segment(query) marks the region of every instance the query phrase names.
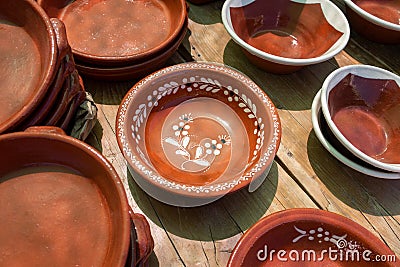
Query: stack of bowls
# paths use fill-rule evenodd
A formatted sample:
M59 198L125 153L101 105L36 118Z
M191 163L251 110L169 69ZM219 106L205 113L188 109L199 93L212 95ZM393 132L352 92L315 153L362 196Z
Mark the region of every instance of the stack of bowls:
M313 126L317 136L328 151L341 161L350 167L368 175L382 178L395 179L400 179L400 84L400 77L393 73L377 67L366 65L352 65L337 69L328 76L323 84L322 88L315 98L312 109Z
M182 0L168 0L158 1L154 0L142 1L108 0L79 0L75 1L39 0L37 1L51 17L56 17L63 21L66 26L68 38L71 45L77 68L82 75L100 79L116 80L131 79L143 76L161 67L176 50L186 35L188 19L186 2Z
M346 12L352 27L359 33L370 40L381 43L394 44L400 44L400 0L391 0L387 1L375 0L343 0L346 4Z
M68 44L63 23L56 19L50 19L35 1L28 1L18 0L13 2L5 1L0 2L0 66L2 70L0 76L0 103L1 107L0 116L0 133L21 130L33 125L56 125L68 131L72 119L78 106L85 100L85 94L82 82L76 70L71 51Z
M249 0L226 0L222 9L222 20L225 27L232 38L242 49L250 61L257 66L269 72L280 74L294 72L305 66L322 62L331 58L341 51L347 44L350 34L350 29L346 18L339 8L328 0L301 0L279 1Z

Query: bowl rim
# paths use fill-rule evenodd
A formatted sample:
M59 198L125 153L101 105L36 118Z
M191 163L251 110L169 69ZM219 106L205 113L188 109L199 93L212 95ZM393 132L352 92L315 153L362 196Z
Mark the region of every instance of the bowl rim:
M393 23L380 18L369 13L360 7L351 0L344 0L345 4L355 12L362 17L368 21L369 21L377 25L385 28L388 29L396 31L400 31L400 24L395 24Z
M293 2L305 4L319 3L320 4L324 3L334 10L338 14L345 26L345 30L342 35L331 47L337 46L336 48L329 52L321 55L317 57L309 58L289 58L275 55L265 52L250 45L238 36L231 25L231 21L229 9L231 7L231 3L237 0L226 0L222 8L221 15L223 24L225 28L233 40L248 52L253 55L272 62L285 65L298 66L302 66L306 65L319 63L328 60L336 55L345 48L350 38L350 27L346 17L340 9L336 5L332 3L328 0L290 0ZM242 3L245 5L253 2L257 0L247 0Z
M398 164L385 163L377 160L367 155L354 146L350 141L346 139L342 133L339 130L333 121L330 114L328 104L328 100L329 94L328 87L331 82L334 78L340 77L340 79L338 78L338 82L343 79L345 75L352 73L354 74L354 70L361 69L359 70L367 71L371 70L376 76L375 78L382 79L382 76L377 74L383 74L386 79L393 79L400 87L400 77L393 73L389 71L375 66L367 65L349 65L344 67L338 68L328 75L323 84L321 90L321 101L322 111L326 121L331 130L339 141L352 153L356 156L368 163L378 168L393 172L398 173L400 172L400 163Z
M129 206L125 191L119 176L114 168L108 160L97 150L84 142L72 137L66 135L61 128L50 126L34 126L22 132L16 132L0 135L0 142L6 142L9 140L28 139L37 138L51 142L58 142L66 144L66 145L75 147L92 158L107 171L112 181L117 192L118 201L121 206L121 220L119 221L119 225L115 225L115 227L121 234L121 242L113 242L122 248L120 251L115 252L108 250L106 260L110 261L111 258L114 262L119 264L115 266L124 266L128 252L130 240L130 221ZM108 242L111 243L112 239Z
M392 172L385 172L384 170L380 171L378 168L374 169L363 166L355 162L348 158L336 149L323 134L321 130L321 126L319 122L319 113L322 112L321 99L321 90L319 90L315 96L312 105L311 111L312 123L314 132L321 143L327 151L331 154L338 160L347 166L359 172L376 178L391 179L400 179L400 173Z
M77 50L71 46L72 51L74 56L78 59L83 62L88 62L101 64L106 65L115 65L120 66L120 64L133 63L140 60L145 60L151 57L155 54L165 49L174 42L179 35L183 27L188 16L188 6L185 0L177 0L180 4L182 11L179 15L178 27L172 28L172 32L168 35L169 36L156 46L142 52L134 54L127 55L121 56L123 55L106 56L87 53ZM38 3L44 3L45 0L39 0ZM168 10L171 9L167 6Z
M45 97L57 72L56 67L57 64L58 50L56 38L56 34L52 23L49 17L43 9L34 1L24 1L24 3L31 7L31 8L38 16L45 25L49 43L49 51L50 55L44 55L40 53L42 57L47 56L49 57L49 61L44 72L44 77L39 82L36 88L31 88L33 93L29 96L28 100L22 108L4 121L5 122L0 123L0 133L8 130L14 127L19 124L40 105L42 101Z
M252 179L257 179L273 162L280 144L281 138L281 125L278 110L265 92L248 77L244 74L233 68L219 63L205 62L186 62L164 68L153 73L144 78L134 85L127 93L121 102L117 113L116 126L116 136L118 143L120 149L129 166L145 180L153 186L166 190L170 193L177 195L202 199L220 197L224 195L238 190L251 183ZM138 90L143 90L143 86L149 85L156 79L161 78L166 74L182 71L192 71L197 69L201 69L209 71L223 71L225 75L238 80L242 83L254 93L260 96L264 105L262 106L270 114L273 125L270 130L272 134L272 139L264 142L264 146L267 148L265 153L261 154L260 158L251 170L241 176L238 180L228 184L227 182L200 186L193 186L171 181L159 175L149 168L143 162L140 158L135 156L136 152L132 151L126 137L125 123L127 111L130 103L133 101Z
M330 225L334 225L352 234L360 236L365 240L369 240L368 244L372 244L371 249L382 255L395 255L391 249L387 246L374 234L361 225L351 219L339 214L330 211L313 208L292 208L272 213L262 218L254 224L244 233L235 246L229 259L227 267L233 267L243 263L239 260L243 260L249 249L254 245L255 241L259 239L269 231L283 224L293 222L300 220L313 221L318 221Z

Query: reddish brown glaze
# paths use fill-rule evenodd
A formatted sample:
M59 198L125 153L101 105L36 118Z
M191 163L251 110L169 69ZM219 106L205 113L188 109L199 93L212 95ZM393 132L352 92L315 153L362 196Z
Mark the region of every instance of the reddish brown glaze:
M0 118L0 132L4 132L19 123L35 110L45 96L50 85L56 73L57 50L55 33L48 17L38 5L33 1L26 1L19 0L15 1L1 1L0 6L0 65L1 69L0 78L0 103L1 107Z
M132 211L130 211L131 218L133 222L135 228L134 230L136 234L137 238L134 242L135 246L135 266L140 266L145 263L148 259L153 250L154 246L154 241L151 235L150 227L146 219L143 215L135 213Z
M69 40L76 58L84 62L106 66L115 65L121 65L143 59L163 49L170 44L180 32L187 14L185 0L151 0L135 1L113 0L109 1L99 0L62 1L58 0L42 0L38 3L52 16L60 18L66 25Z
M249 60L251 62L255 65L261 69L266 70L272 73L279 74L287 74L292 73L302 68L304 66L285 65L265 60L248 52L247 50L243 49L243 51L245 55Z
M382 241L360 225L338 214L316 209L292 209L272 214L264 218L251 227L238 242L228 262L228 267L249 266L299 266L371 266L371 261L365 261L362 255L367 255L366 259L373 259L377 255L395 255ZM385 262L380 264L374 261L374 266L395 266L396 263ZM346 251L356 251L360 253L358 262L356 256L352 257L352 253Z
M324 53L341 37L342 33L338 31L327 22L321 8L321 4L303 4L291 1L255 1L243 7L230 7L230 14L233 27L238 36L250 45L264 52L275 55L288 58L310 58L319 56Z
M50 265L65 266L83 265L88 266L124 266L129 247L130 225L128 206L123 188L117 175L108 162L95 150L82 142L63 135L51 128L35 128L27 132L8 134L0 136L0 151L9 151L0 155L0 161L9 163L0 166L0 185L2 209L0 214L8 219L1 220L0 241L1 251L9 251L0 256L7 266L17 266L28 262L33 266L46 266Z
M348 7L346 7L347 15L348 13L349 20L353 28L359 33L365 37L371 40L376 42L392 44L396 44L400 43L400 31L384 27L364 18ZM381 1L375 0L357 0L353 2L366 12L376 17L397 25L400 25L400 0L385 0Z
M383 162L396 164L400 163L400 154L398 153L400 145L400 125L399 121L400 113L400 89L398 84L393 80L384 80L364 78L353 74L349 74L344 78L330 91L328 102L331 116L337 127L348 140L356 147L369 156Z

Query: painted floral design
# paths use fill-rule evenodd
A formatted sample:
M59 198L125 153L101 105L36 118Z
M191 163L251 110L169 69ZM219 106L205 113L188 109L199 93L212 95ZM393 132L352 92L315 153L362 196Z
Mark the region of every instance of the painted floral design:
M292 242L295 243L297 242L304 237L306 237L310 241L314 241L314 240L318 241L318 243L326 242L330 242L334 244L340 249L347 247L348 243L346 239L347 235L339 236L331 233L327 230L325 230L321 227L307 231L306 230L302 230L294 226L295 229L300 235L293 239Z
M229 135L219 135L217 139L208 138L204 138L197 142L195 141L198 139L196 135L190 134L191 125L194 121L190 112L189 114L185 114L179 117L178 123L173 125L172 129L174 133L174 137L168 137L163 140L166 143L175 146L175 154L184 158L185 160L181 163L180 168L183 170L198 171L203 170L207 170L211 165L217 156L221 154L224 146L230 146L231 140ZM197 167L193 167L190 163L197 165ZM189 164L191 167L187 167Z

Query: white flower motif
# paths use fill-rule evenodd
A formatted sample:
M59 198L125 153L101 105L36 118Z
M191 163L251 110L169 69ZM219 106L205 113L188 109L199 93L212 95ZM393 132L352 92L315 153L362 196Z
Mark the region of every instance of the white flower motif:
M230 145L231 141L231 139L229 135L219 135L218 137L222 144L225 145Z

